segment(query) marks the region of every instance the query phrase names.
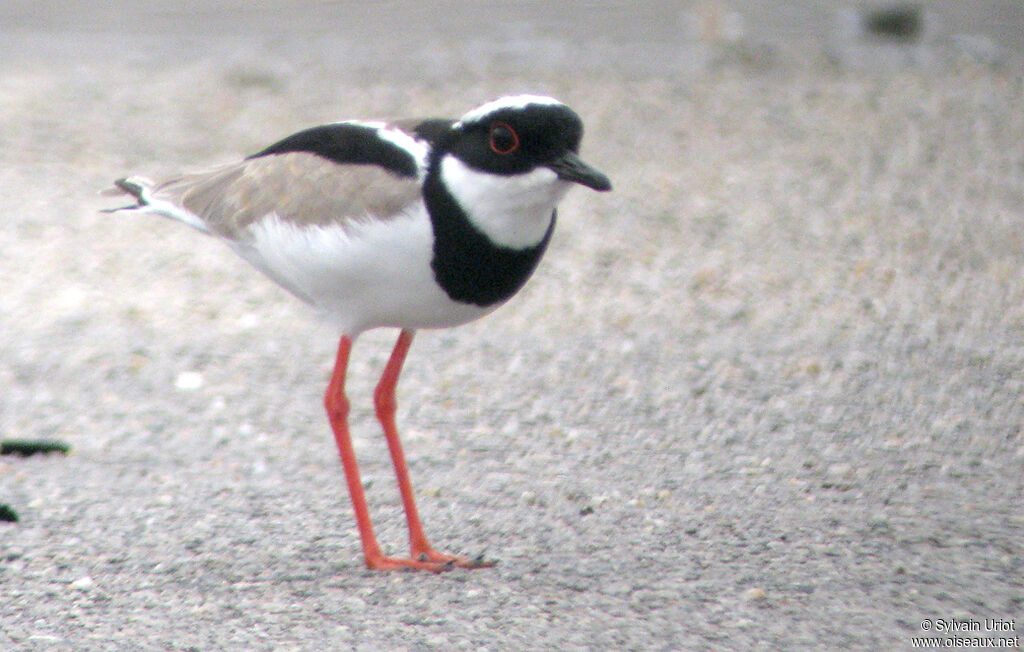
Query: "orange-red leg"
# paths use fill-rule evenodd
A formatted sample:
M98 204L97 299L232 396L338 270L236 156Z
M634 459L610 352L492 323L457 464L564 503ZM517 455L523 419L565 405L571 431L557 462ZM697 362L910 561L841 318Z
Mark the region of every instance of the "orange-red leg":
M386 557L382 554L374 532L347 423L349 404L344 392L345 378L352 340L344 335L340 340L334 372L325 394L325 407L335 436L354 509L366 564L370 569L389 570L408 568L438 572L450 568L450 564L438 561Z
M406 355L412 343L414 331L403 329L400 334L374 394L375 411L384 431L394 467L408 527L411 556L417 560L448 564L466 568L477 568L493 566L495 562L477 558L470 558L439 552L433 549L425 536L415 503L414 494L395 420L397 402L395 396L396 387Z

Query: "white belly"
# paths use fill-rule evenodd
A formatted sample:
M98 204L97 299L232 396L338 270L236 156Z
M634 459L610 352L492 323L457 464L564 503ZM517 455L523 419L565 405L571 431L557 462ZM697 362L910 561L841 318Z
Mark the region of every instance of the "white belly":
M420 205L405 214L380 221L370 219L349 221L343 226L296 226L271 215L249 228L250 239L233 244L242 256L285 288L312 304L351 337L375 327L438 328L460 325L485 315L498 306L483 307L452 301L436 283L431 265L433 241L431 224L424 208Z

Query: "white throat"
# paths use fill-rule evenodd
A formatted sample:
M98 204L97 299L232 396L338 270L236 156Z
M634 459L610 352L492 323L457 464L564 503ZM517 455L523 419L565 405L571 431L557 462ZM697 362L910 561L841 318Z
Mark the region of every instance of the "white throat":
M496 245L514 249L523 249L539 244L549 228L553 211L571 184L562 180L549 168L539 167L529 172L515 175L500 175L474 170L451 154L447 154L441 159L440 170L442 182L468 217L473 226L487 236Z

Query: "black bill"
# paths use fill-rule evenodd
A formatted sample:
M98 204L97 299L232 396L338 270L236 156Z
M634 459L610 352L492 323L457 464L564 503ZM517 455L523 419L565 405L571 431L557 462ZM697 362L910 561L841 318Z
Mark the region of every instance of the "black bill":
M606 191L611 190L611 182L606 175L584 162L579 156L572 152L567 153L546 165L555 172L560 179L580 184L598 191Z

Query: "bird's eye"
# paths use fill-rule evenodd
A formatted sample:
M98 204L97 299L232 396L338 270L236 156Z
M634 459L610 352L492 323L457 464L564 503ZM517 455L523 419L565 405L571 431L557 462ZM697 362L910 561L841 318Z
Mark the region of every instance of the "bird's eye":
M496 153L503 155L509 154L517 150L520 144L519 137L513 128L507 124L503 123L496 123L491 126L489 136L489 143L492 150Z

